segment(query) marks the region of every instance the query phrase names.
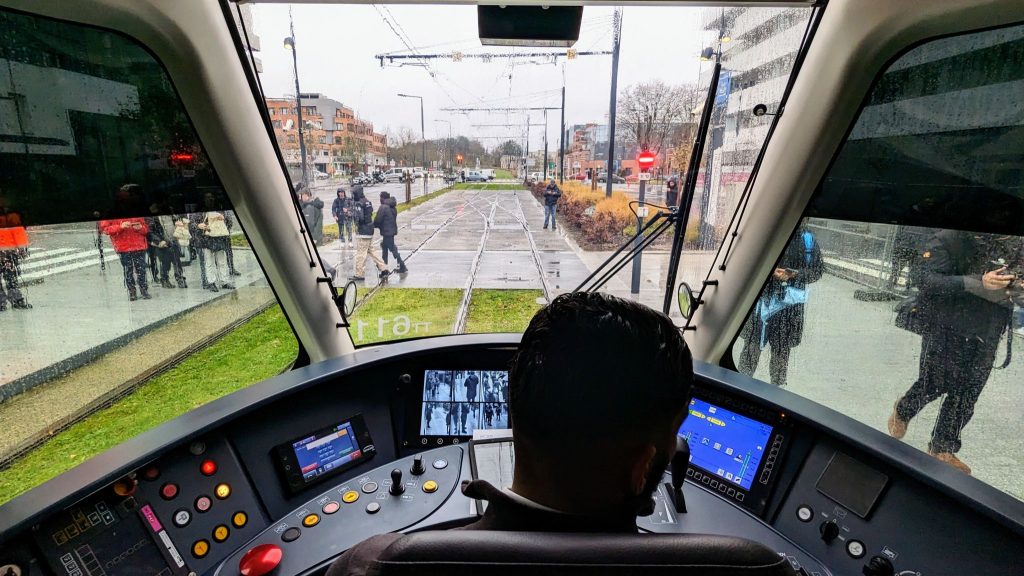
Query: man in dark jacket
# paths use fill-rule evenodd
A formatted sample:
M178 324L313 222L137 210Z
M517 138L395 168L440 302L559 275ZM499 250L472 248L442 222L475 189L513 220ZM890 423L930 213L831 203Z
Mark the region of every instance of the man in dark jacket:
M678 178L673 175L666 181L666 205L670 208L678 206L678 195L679 187Z
M371 250L374 228L373 205L365 196L362 186L356 186L352 187L354 221L357 231L355 266L355 273L352 280L364 280L366 257L371 258L379 271L379 276L384 279L389 273L387 266L377 254Z
M545 189L544 196L544 211L545 215L544 224L544 229L548 228L549 218L552 230L557 229L556 218L557 203L562 193L552 177Z
M751 376L756 370L762 350L767 343L771 351L769 367L770 380L773 385L786 386L789 356L792 349L801 343L804 324L804 305L807 293L807 285L820 279L824 271L820 249L812 233L806 229L801 229L787 247L782 258L742 330L740 335L746 339L736 366L741 372Z
M308 189L303 189L300 196L301 209L310 237L317 246L322 245L323 231L323 212L324 202L318 198L314 197Z
M408 270L398 251L395 240L398 231L397 220L397 205L395 199L386 192L380 192L380 206L374 220L374 227L379 228L382 236L381 248L383 263L388 264L389 253L394 256L399 266L396 271L400 273L407 273Z
M173 268L175 280L178 288L188 288L183 272L182 264L177 242L174 236L175 227L174 223L177 217L165 214L152 216L146 219L148 230L148 242L150 247L154 252L160 265L159 282L163 288L174 288L169 279L171 269Z
M515 457L512 485L496 487L483 480L470 481L462 490L467 496L489 502L483 517L462 529L515 531L636 533L636 517L653 513L652 498L676 449L677 433L686 415L693 381L692 359L680 332L667 317L643 305L601 293L562 294L537 313L524 333L512 366L510 411ZM386 534L370 538L346 552L328 569L327 576L363 575L401 534ZM598 442L593 442L593 430L616 430ZM631 382L628 394L623 393L623 382ZM586 478L587 482L571 482L566 478Z
M1007 266L1019 270L1022 245L1019 238L949 230L943 230L933 235L919 247L918 276L913 279L918 288L917 304L922 313L923 330L918 379L897 402L888 422L889 433L896 438L903 438L910 422L926 405L944 395L944 399L936 420L928 450L934 457L968 474L972 470L955 455L961 449L961 432L972 418L975 405L991 373L1000 339L1009 324L1013 308L1012 298L1020 294L1020 282Z
M332 215L337 222L339 234L339 241L346 247L353 245L353 237L352 230L353 226L352 209L352 202L347 196L344 188L338 188L336 192L337 196L332 203Z

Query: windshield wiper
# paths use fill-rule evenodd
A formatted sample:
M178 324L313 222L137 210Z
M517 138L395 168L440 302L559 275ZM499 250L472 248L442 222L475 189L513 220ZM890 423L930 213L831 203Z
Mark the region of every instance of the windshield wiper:
M600 289L617 273L636 258L675 223L676 229L674 236L663 312L668 315L685 229L695 190L697 173L709 127L718 85L721 68L720 63L716 63L713 69L711 80L694 143L683 189L684 208L669 207L668 212L659 211L632 237L625 242L592 272L574 291L594 292ZM631 202L630 205L647 206L648 202Z
M668 315L670 311L686 227L694 196L700 161L702 157L714 107L721 69L721 64L716 62L712 72L712 76L708 90L686 174L686 178L682 191L685 206L679 211L681 215L677 224L670 256L663 307L663 313ZM706 181L710 178L712 167L709 162L704 177Z

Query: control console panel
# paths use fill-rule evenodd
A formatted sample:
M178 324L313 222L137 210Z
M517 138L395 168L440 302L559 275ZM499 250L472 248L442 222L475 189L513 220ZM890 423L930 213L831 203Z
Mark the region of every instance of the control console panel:
M227 558L214 574L233 576L240 573L266 573L271 570L279 576L303 573L330 560L352 546L373 535L399 531L419 522L439 509L451 495L459 482L464 455L460 446L448 446L400 459L356 477L346 480L315 497L274 523L245 546Z
M205 572L236 548L263 530L266 522L255 495L232 449L222 437L195 441L128 475L43 522L32 533L52 572L65 575L98 574L112 576L147 573L185 576Z

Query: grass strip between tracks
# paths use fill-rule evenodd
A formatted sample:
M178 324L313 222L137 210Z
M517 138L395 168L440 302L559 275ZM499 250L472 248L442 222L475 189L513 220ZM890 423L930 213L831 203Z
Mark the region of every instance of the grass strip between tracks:
M545 295L540 289L517 289L513 290L497 289L474 289L471 297L466 325L466 333L494 333L503 332L520 333L524 331L533 315L543 306L537 300Z
M487 191L496 190L524 190L527 188L519 183L457 183L453 185L455 190L483 190Z

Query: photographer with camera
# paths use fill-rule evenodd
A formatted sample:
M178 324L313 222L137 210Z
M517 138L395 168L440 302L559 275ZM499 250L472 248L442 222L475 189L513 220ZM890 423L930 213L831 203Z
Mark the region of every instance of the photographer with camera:
M1014 300L1021 296L1021 280L1015 272L1021 270L1022 243L1019 237L942 229L922 244L918 254L914 283L919 289L916 306L922 339L918 379L896 403L888 421L890 436L903 439L910 422L926 405L944 395L927 451L937 459L970 475L971 469L955 455L961 449L961 433L973 416L974 407L993 369L1000 340L1010 323ZM1002 367L1008 364L1011 343L1008 343L1007 358Z

